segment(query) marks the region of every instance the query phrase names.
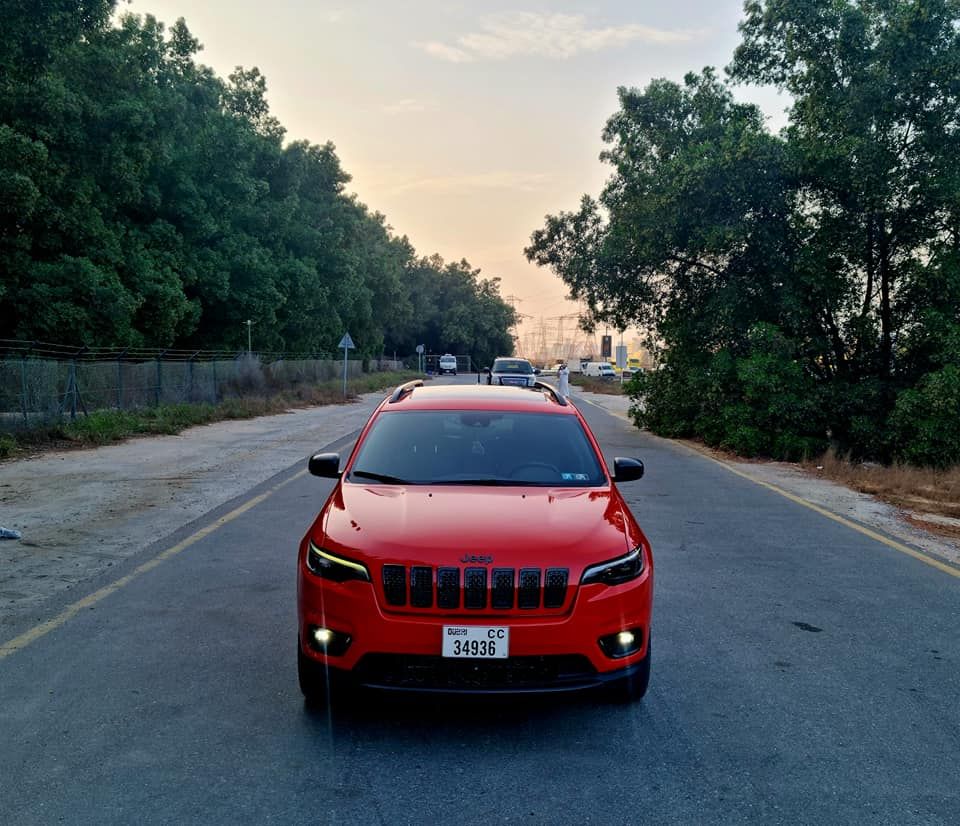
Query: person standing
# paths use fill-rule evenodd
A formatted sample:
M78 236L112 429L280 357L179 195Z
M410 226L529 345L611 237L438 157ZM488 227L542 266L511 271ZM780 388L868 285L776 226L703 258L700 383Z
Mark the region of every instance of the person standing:
M570 396L569 377L569 369L566 363L562 363L558 370L558 390L559 394L566 398Z

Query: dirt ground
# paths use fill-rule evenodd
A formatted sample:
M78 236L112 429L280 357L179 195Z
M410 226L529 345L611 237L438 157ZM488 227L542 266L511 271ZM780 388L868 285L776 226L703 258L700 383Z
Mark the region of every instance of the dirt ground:
M21 541L0 541L0 635L4 626L38 618L44 601L106 571L115 564L292 465L319 448L355 431L384 395L373 392L348 405L311 408L244 421L228 421L190 429L180 435L140 438L116 445L87 450L50 453L0 464L0 526L22 531ZM911 522L905 513L866 494L858 493L807 473L792 464L724 461L755 479L769 483L862 524L879 529L937 557L960 564L960 543L932 535ZM628 397L585 393L573 387L574 401L590 401L627 420Z
M357 429L384 396L380 392L368 394L351 404L302 409L250 420L228 421L192 428L178 435L137 438L124 443L87 450L53 452L0 464L0 526L20 531L23 539L0 541L0 626L28 618L50 597L98 575L118 562L296 463L319 448Z

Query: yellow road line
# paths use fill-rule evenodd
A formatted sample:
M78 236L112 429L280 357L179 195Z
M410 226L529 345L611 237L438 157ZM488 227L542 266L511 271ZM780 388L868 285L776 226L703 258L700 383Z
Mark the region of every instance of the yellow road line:
M307 470L301 470L293 476L258 495L171 547L164 550L151 559L143 563L130 573L70 605L55 617L37 625L9 641L0 645L0 660L25 647L65 624L83 610L91 608L108 596L118 591L134 580L203 539L258 505L285 486L306 475Z
M719 465L730 472L738 476L765 488L793 502L809 509L825 517L854 530L896 551L900 552L956 578L960 578L960 569L920 551L882 535L773 484L756 478L692 446L680 443L686 449ZM591 400L581 397L582 400L616 417L618 415ZM666 440L675 444L679 444L672 440Z
M695 451L701 456L719 465L735 475L750 481L838 523L854 530L894 550L909 556L952 576L960 578L960 569L876 532L766 481L762 481L715 458L699 451Z

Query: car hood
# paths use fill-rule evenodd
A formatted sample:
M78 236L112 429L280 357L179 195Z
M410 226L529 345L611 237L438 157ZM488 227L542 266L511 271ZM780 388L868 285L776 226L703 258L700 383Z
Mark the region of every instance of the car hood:
M512 489L442 486L403 486L339 484L330 500L321 523L325 535L319 538L330 550L385 563L448 565L469 562L469 555L492 556L496 566L552 565L576 566L626 553L636 532L618 494L610 489L537 488Z

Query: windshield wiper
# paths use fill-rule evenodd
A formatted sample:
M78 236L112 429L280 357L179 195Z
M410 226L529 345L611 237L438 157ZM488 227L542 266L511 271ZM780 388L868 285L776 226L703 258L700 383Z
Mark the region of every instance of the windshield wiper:
M511 479L493 478L488 477L486 478L464 479L442 479L435 481L439 485L455 485L516 486L521 483Z
M358 477L372 480L387 484L407 485L408 484L418 484L414 482L393 476L360 470L353 470L349 473L351 477Z

